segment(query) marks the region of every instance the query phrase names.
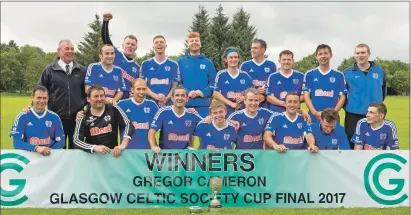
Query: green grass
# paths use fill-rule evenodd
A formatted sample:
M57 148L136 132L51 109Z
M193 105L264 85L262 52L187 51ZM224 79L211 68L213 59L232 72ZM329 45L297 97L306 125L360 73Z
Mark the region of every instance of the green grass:
M317 209L247 209L243 208L227 209L215 214L224 215L272 215L272 214L279 215L321 215L325 214L330 215L379 215L405 215L410 213L410 208L402 207L398 208L357 208ZM96 215L94 214L103 215L107 214L114 215L136 215L140 214L149 215L159 215L182 214L190 214L186 208L172 208L168 209L1 209L1 215ZM198 214L210 214L206 211Z
M13 122L18 113L22 111L26 107L30 104L30 100L29 96L18 94L5 93L1 93L1 149L13 149L11 137L10 139L9 135L10 130ZM409 102L409 97L403 96L391 96L386 98L385 103L388 107L388 111L387 118L395 122L397 127L398 131L399 140L401 149L410 149L409 134L410 129ZM341 120L341 124L343 125L345 115L344 111L340 111ZM198 141L196 140L194 145L197 146L198 145ZM303 103L303 108L306 109L305 105Z

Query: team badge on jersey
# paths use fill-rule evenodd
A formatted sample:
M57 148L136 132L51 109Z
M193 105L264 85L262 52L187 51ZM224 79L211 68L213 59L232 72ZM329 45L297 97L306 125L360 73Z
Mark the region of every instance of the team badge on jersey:
M293 83L295 84L298 84L299 82L299 80L297 79L293 79Z
M267 74L268 73L270 72L270 68L269 67L265 67L264 70Z
M333 144L331 145L336 145L338 142L338 140L333 138L331 142Z
M205 64L200 64L200 69L205 69L206 65L205 67Z
M169 66L165 66L165 71L170 71L171 69L171 67Z
M50 121L46 121L45 123L46 127L51 127L52 126L52 122Z
M297 127L300 129L302 129L302 123L297 123Z
M373 77L374 79L378 79L378 74L377 73L373 73Z
M137 68L136 67L132 67L132 70L135 74L137 72Z
M330 77L330 81L331 83L335 83L335 79L336 81L335 77Z
M150 108L149 107L145 107L144 110L145 113L150 113Z
M230 138L230 134L224 134L224 140L228 140Z
M113 76L114 81L118 82L116 81L118 81L118 76Z
M109 115L108 115L104 117L105 121L107 122L111 120L111 116Z
M186 120L185 122L185 126L191 126L192 122L191 120Z
M241 79L240 82L241 84L245 84L245 80L243 79Z
M381 140L385 140L387 136L387 134L380 134L380 138Z
M258 121L261 126L264 122L264 118L260 118Z

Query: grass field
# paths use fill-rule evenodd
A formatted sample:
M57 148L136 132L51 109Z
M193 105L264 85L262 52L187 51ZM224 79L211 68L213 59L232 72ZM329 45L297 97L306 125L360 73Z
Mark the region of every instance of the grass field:
M323 214L332 215L367 214L378 215L401 215L410 214L410 209L405 207L398 208L359 208L315 209L248 209L240 208L227 209L217 214L253 215L257 215L273 214L277 215L286 214L311 215ZM65 214L74 215L80 214L89 215L103 215L107 214L114 215L134 215L139 214L150 215L189 214L187 208L171 209L83 209L7 209L1 208L1 215L67 215ZM14 119L18 113L30 103L28 95L20 96L16 94L5 94L1 93L1 149L12 149L12 142L9 136L9 132ZM387 118L395 122L397 126L400 144L400 149L410 149L409 138L410 121L409 114L409 97L387 97L385 103L388 107L388 114ZM341 123L344 119L344 111L340 111ZM204 212L200 214L206 214L209 212Z

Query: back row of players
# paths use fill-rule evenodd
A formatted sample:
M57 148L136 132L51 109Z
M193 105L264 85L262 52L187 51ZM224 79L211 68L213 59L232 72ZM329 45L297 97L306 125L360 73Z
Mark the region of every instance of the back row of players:
M84 81L86 93L94 85L101 85L104 90L106 103L117 104L130 119L139 137L128 148L157 148L151 139L143 140L147 135L149 125L157 110L154 104L164 108L158 112L157 117L172 118L172 112L178 119L183 112L178 114L174 106L169 106L173 97L172 90L180 84L185 87L187 100L184 106L195 109L202 118L209 114L210 100L214 98L226 106L226 115L233 117L242 115L247 119L255 119L254 114L247 112L246 89L253 88L251 95L257 93L259 110L268 114L258 117L258 121L240 123L238 132L241 134L242 125L246 131L248 125L260 133L252 132L235 141L237 148L263 148L263 130L256 125L264 128L273 112L283 116L290 122L295 118L283 113L287 107L286 95L294 93L299 97L298 102L306 102L312 120L315 124L322 119L323 111L328 108L338 111L345 105L347 90L346 78L358 82L357 84L348 82L350 99L346 107L352 112L366 113L369 104L382 101L384 97L384 74L381 68L371 63L368 73L355 71L355 66L344 74L331 68L329 63L332 56L331 48L327 45L319 45L315 51L320 66L304 74L292 70L293 62L293 52L286 50L279 54L281 67L278 73L274 63L263 57L267 46L263 40L258 39L252 42L251 51L253 59L240 64L240 57L236 48L227 48L222 55L226 68L216 74L214 64L200 52L201 42L199 33L189 33L188 38L189 54L175 62L165 56L166 42L164 36L156 36L153 40L154 57L142 63L141 68L134 60L127 57L126 53L134 53L137 46L137 39L131 35L125 37L123 45L123 53L113 46L108 35L108 21L112 18L111 14L104 14L102 35L105 45L100 50L100 62L91 64L88 68ZM371 119L358 121L356 134L364 133L365 137L354 136L350 133L348 138L332 139L323 142L330 144L327 148L346 148L337 142L350 142L363 145L368 149L398 149L396 129L393 122L385 120L386 110L384 104L374 104L373 111L368 110L369 115L379 116L374 124ZM135 92L132 83L139 77L143 79L148 99L137 101L135 97L128 99ZM171 141L192 141L191 135L181 135L171 132L168 137L161 135L160 148L181 148L174 146L164 146L163 144L167 139ZM298 148L306 135L296 139L287 135L277 143L294 144L289 148ZM366 58L357 58L357 61L364 61L368 63L369 47L363 43L356 47L356 55L368 54ZM150 127L154 130L162 129L157 124L155 119ZM59 46L72 46L71 41L62 41ZM363 82L368 87L361 89L354 87ZM306 123L294 123L300 131ZM196 126L195 120L189 120L190 126ZM97 128L103 131L109 130L104 126ZM345 129L354 131L357 121L351 128ZM233 134L222 136L230 140ZM92 114L92 119L99 119L98 115ZM342 129L331 129L329 134ZM126 110L121 107L128 101ZM48 86L42 83L43 76L38 84ZM88 120L95 132L92 121ZM335 121L339 124L338 112L337 117ZM374 93L376 87L381 90ZM306 140L312 144L315 140ZM284 123L283 128L290 127ZM109 144L114 148L115 142ZM204 147L211 144L200 144ZM379 138L371 137L371 133ZM170 125L175 123L170 119ZM282 132L272 132L278 135ZM268 136L266 143L270 142ZM135 118L135 112L139 112ZM322 131L327 130L320 127ZM224 148L220 146L213 147Z

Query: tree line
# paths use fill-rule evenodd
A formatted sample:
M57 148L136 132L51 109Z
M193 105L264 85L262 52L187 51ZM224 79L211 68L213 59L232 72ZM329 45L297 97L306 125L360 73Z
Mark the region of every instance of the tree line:
M225 48L229 47L236 47L239 51L242 61L251 59L250 47L252 42L257 34L257 28L249 23L251 14L246 12L241 6L231 18L231 23L229 18L224 12L222 5L219 5L212 18L204 6L200 5L197 12L193 15L191 24L188 29L188 32L199 32L201 36L202 46L202 52L213 61L217 70L223 69L222 54ZM52 62L57 56L57 52L44 52L42 48L28 45L19 46L12 40L7 43L1 43L1 59L0 70L1 74L0 91L15 92L25 92L29 91L34 87L46 65ZM389 95L409 95L410 91L410 64L396 60L386 60L376 57L375 62L383 68L386 73L388 92ZM88 24L90 31L85 33L81 41L77 44L77 48L75 58L80 64L87 66L91 63L98 62L99 47L102 47L101 30L102 22L99 15L95 14L94 20ZM315 52L295 62L294 69L303 72L318 66L318 63L315 58ZM337 68L339 71L343 71L355 63L355 59L351 56L343 60ZM149 52L141 56L135 56L135 60L140 64L144 61L154 56L154 52L151 48ZM184 48L179 54L167 57L176 60L186 54L188 49ZM183 43L187 45L186 39Z

